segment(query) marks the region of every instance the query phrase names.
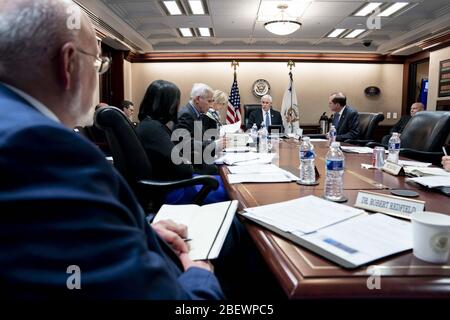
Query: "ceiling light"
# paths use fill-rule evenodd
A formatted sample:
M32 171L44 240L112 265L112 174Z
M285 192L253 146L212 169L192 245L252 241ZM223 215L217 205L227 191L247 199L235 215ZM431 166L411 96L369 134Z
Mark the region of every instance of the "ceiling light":
M345 38L355 38L367 30L364 29L356 29L354 30L345 36Z
M399 2L392 4L392 5L380 13L378 16L383 17L388 17L392 15L403 8L409 4L408 2Z
M336 38L340 35L345 31L347 30L345 29L335 29L326 37L331 38Z
M289 7L285 4L281 4L276 7L280 10L278 17L273 20L269 21L264 24L265 29L274 34L279 35L288 35L296 31L300 28L302 24L294 19L290 18L286 18L286 15L284 11Z
M201 0L189 0L189 4L191 11L194 15L204 15L205 13L202 2Z
M179 30L182 36L185 37L193 37L193 34L190 28L179 28Z
M211 36L210 31L210 29L208 28L198 28L199 30L200 36L205 37L209 37Z
M182 13L176 1L163 1L164 4L166 8L170 15L181 15Z
M354 15L357 16L366 16L370 14L377 8L383 4L380 2L370 2L361 9Z

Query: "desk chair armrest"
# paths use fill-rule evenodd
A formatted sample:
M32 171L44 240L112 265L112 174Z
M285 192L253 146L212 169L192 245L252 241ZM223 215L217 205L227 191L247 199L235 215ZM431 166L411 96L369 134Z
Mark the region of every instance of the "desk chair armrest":
M400 155L409 158L425 162L431 162L436 165L440 165L441 163L441 159L444 155L444 153L442 152L429 152L406 148L401 148L400 151Z
M139 186L147 192L159 192L157 193L172 191L180 188L199 185L202 185L202 187L195 197L194 202L196 204L201 205L209 193L213 190L217 190L219 183L213 176L205 175L199 175L188 179L173 181L142 180L138 181Z

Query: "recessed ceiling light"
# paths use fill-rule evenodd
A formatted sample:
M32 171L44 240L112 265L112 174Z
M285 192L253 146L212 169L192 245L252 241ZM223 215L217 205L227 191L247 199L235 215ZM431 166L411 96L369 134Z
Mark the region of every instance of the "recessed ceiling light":
M202 2L201 0L189 0L189 4L192 12L194 15L201 15L205 14L205 13Z
M166 8L170 15L181 15L182 13L176 1L163 1L164 4Z
M392 15L403 8L409 4L408 2L398 2L393 4L379 14L378 16L383 17L388 17Z
M356 29L354 30L344 37L347 38L355 38L361 34L365 31L367 30L363 29Z
M179 28L179 30L182 36L185 37L193 37L193 34L190 28Z
M346 29L334 29L331 33L326 36L329 38L336 38L343 33Z
M209 37L211 36L210 31L210 29L208 28L198 28L201 36L204 37Z
M377 8L383 4L380 2L371 2L366 5L354 15L357 16L366 16L370 14Z

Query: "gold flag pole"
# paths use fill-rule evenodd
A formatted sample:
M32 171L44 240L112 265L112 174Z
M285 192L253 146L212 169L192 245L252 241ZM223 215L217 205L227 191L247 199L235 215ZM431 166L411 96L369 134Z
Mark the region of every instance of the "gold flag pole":
M239 62L235 60L234 59L231 63L231 66L234 70L234 74L236 77L236 72L238 65L239 67Z

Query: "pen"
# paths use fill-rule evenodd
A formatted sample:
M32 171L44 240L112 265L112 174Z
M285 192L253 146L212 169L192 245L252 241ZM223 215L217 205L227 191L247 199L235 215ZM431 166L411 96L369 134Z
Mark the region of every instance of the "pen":
M192 238L187 238L182 240L184 240L184 242L188 242L192 240Z
M449 156L448 155L446 151L445 146L443 146L442 149L444 153L445 156Z

